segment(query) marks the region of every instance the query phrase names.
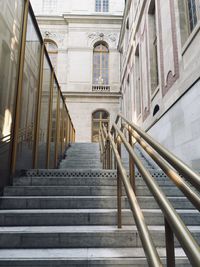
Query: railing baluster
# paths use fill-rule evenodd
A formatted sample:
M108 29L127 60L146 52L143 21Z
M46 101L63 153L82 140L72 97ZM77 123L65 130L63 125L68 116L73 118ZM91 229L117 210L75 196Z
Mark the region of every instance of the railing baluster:
M168 222L165 217L165 232L166 248L166 255L167 267L175 267L175 256L174 239L174 235L172 230Z
M120 172L118 165L117 168L117 200L118 216L118 228L122 228L122 209L121 205L122 189L122 183L120 175L121 175ZM117 149L120 156L121 158L121 141L118 137L117 139Z
M129 168L130 182L133 189L136 194L135 174L135 170L134 161L130 154L129 155ZM128 131L129 139L129 144L130 144L133 149L134 147L134 146L131 133L129 132Z

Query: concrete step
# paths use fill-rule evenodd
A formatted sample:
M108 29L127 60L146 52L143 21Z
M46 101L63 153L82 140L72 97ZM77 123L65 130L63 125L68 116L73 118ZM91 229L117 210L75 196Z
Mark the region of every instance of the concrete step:
M117 225L117 209L52 209L26 209L24 210L0 210L0 226L58 226L93 225ZM159 209L143 209L144 214L146 221L149 225L164 225L164 221L162 213ZM199 212L195 210L176 210L182 218L185 224L193 226L200 225L200 219ZM122 219L123 225L135 225L132 213L129 209L122 209Z
M63 186L67 187L68 185L69 187L76 186L83 186L88 185L89 187L94 186L98 186L96 187L103 186L117 186L117 182L115 178L109 178L105 177L99 178L94 178L90 177L88 178L78 177L80 178L75 177L71 178L49 177L20 177L19 179L15 179L14 182L14 186L55 186L59 187ZM169 196L183 196L182 192L172 185L168 185L166 186L162 186L162 190ZM149 190L146 185L136 186L136 194L139 195L150 196L151 194Z
M5 196L0 198L0 209L59 209L102 209L117 208L117 197L113 196L82 196L76 195L78 196ZM184 209L192 209L193 207L191 203L184 197L170 197L169 199L172 204L175 208ZM139 196L138 199L141 208L152 209L159 208L156 202L153 197L149 197ZM127 197L122 197L122 208L129 208L129 203Z
M126 248L130 247L135 248L142 247L136 226L125 226L121 229L119 229L115 226L70 226L50 226L48 227L0 227L0 248L63 248L85 248L86 246L92 248L102 248L106 247L119 248L117 247ZM165 247L165 229L161 226L150 226L149 229L155 245L158 247ZM200 241L200 227L189 226L189 230L199 243ZM180 248L180 244L175 239L175 246Z
M0 250L0 266L5 267L67 267L125 267L129 267L133 266L138 267L147 267L148 265L144 253L143 249L139 248L85 248L83 249L4 249ZM176 259L176 267L191 267L190 263L185 258L185 254L182 249L176 247L175 251ZM158 252L164 264L165 264L166 250L162 248L158 248Z
M109 185L107 186L117 185L117 179L112 177L104 177L106 176L98 177L75 177L77 176L71 177L53 177L48 176L50 177L22 177L15 179L14 180L14 185L18 186L47 185L73 185L75 186L80 185L78 186L85 185L91 186L94 185L98 186L100 185L104 186ZM168 188L173 187L176 189L174 185L171 181L157 178L155 178L159 185ZM136 179L136 184L138 187L139 190L141 188L138 186L142 186L146 187L146 185L143 179Z
M117 194L117 186L85 186L87 185L80 186L76 185L78 186L11 186L4 188L4 192L3 195L6 196L73 196L77 195L82 196L116 196ZM142 187L141 186L137 189L141 191ZM125 194L124 190L123 189L123 194Z

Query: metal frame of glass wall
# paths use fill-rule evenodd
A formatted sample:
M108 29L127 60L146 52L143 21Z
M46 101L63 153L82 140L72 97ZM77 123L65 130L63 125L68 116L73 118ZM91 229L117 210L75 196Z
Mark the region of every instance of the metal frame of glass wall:
M12 177L21 173L21 170L33 168L56 168L65 150L71 143L75 141L75 130L68 110L48 54L29 0L15 0L11 1L3 1L0 19L0 23L4 25L0 30L0 66L4 66L0 70L1 73L0 100L0 161L4 163L0 166L0 188L12 183ZM14 16L10 18L5 17L8 13ZM8 73L15 73L11 75L5 75L4 70ZM6 41L4 40L8 34L10 38ZM8 42L7 47L4 43Z

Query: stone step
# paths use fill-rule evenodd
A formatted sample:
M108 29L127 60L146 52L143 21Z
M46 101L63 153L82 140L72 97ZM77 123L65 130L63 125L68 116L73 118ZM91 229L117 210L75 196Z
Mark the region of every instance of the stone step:
M24 210L0 210L0 226L58 226L93 225L117 225L117 210L115 209L52 209L54 210L46 209L39 210L35 209L26 209ZM143 209L144 216L148 225L164 225L163 214L159 209ZM200 219L199 212L195 210L176 210L182 218L185 224L193 226L200 225ZM122 219L123 225L134 225L134 221L133 216L131 211L123 208L122 213Z
M126 248L131 247L133 248L142 247L136 226L125 226L121 229L119 229L115 226L70 226L53 226L48 227L0 227L0 248L63 248L85 248L86 246L92 248L102 248L106 247L119 248L117 247ZM165 229L161 226L150 226L149 229L155 245L158 247L165 247ZM189 226L189 230L199 243L200 241L200 227ZM175 239L175 246L180 248L180 244Z
M77 177L69 178L47 177L43 178L39 177L38 178L34 177L35 178L26 177L22 177L18 179L15 179L14 184L16 186L45 186L49 187L49 186L53 187L54 186L59 188L60 187L80 187L78 188L85 186L87 183L88 187L95 187L93 186L100 187L117 187L117 184L116 179L110 178L110 179L102 177L103 178L75 178ZM174 186L167 185L167 186L163 185L165 186L161 186L162 190L164 191L167 196L183 196L183 193ZM139 195L150 196L152 195L147 186L143 185L139 186L136 187L136 194Z
M110 209L117 208L117 197L113 196L82 196L76 195L78 196L5 196L0 198L0 209L99 209ZM193 209L192 204L184 197L169 197L170 201L175 208L184 209ZM139 196L138 199L141 208L152 209L159 208L156 202L153 197L149 197ZM129 208L129 203L127 197L122 197L122 208Z
M0 250L0 266L5 267L67 267L132 267L130 266L139 267L147 267L147 262L144 253L143 249L139 248L86 248L82 249L4 249ZM182 249L176 247L175 251L176 259L176 267L191 267L188 261L185 257L185 254ZM158 252L164 264L166 263L165 259L166 255L166 250L162 248L158 248Z
M20 196L31 195L35 196L44 195L49 196L53 195L56 196L63 195L68 196L72 195L95 196L116 196L117 194L117 186L88 186L84 185L80 186L76 185L78 186L9 186L4 188L4 196L15 196L13 195ZM139 186L138 186L138 190L139 190L143 187Z

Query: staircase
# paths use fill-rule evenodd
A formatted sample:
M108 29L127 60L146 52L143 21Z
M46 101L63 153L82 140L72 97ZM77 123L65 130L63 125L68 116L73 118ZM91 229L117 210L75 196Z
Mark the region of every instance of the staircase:
M62 161L58 170L27 170L22 177L14 180L14 186L6 187L0 202L0 266L31 267L41 267L45 266L52 267L115 267L122 267L131 266L144 267L148 266L126 197L122 198L123 212L123 229L117 229L116 194L116 170L102 170L100 160L98 144L73 144L67 152L65 160ZM163 174L137 149L138 154L157 180L197 240L200 241L200 215L187 200ZM137 172L137 195L148 225L163 261L165 261L165 245L163 216L157 205L139 174ZM176 266L183 267L191 266L188 262L182 250L176 240Z

